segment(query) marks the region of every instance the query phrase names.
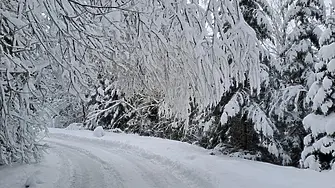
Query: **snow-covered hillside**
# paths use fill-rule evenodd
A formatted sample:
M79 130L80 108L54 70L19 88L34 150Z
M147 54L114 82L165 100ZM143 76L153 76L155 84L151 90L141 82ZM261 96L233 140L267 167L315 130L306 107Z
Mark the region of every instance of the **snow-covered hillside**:
M92 131L77 130L50 129L50 137L44 140L50 147L42 163L29 165L0 168L0 188L24 187L25 184L35 187L48 188L57 187L62 188L71 187L86 188L118 187L130 188L134 187L141 188L162 187L181 188L188 187L197 188L219 188L223 187L232 188L288 188L292 187L296 188L335 187L333 180L335 172L331 171L321 173L310 170L302 170L294 168L281 167L263 163L219 156L210 155L208 150L182 142L132 135L112 133L107 133L102 137L95 137Z

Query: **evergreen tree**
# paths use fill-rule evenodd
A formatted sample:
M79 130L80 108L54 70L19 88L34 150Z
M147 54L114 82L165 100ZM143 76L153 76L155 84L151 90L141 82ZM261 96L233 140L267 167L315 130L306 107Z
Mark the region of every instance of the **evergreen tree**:
M252 39L256 41L257 47L257 55L252 58L259 62L261 66L257 73L253 72L259 76L261 85L258 91L254 92L250 87L252 84L252 80L247 80L240 82L233 79L232 83L229 88L222 95L221 100L207 111L208 116L203 121L200 125L212 124L212 126L204 126L206 135L201 141L201 144L213 149L218 145L222 145L230 144L234 149L229 152L235 152L241 150L255 154L260 153L263 155L259 159L265 161L269 161L279 163L286 157L279 142L275 138L277 132L277 128L267 114L267 95L269 79L268 69L267 65L269 60L269 53L260 43L267 41L272 41L270 20L271 14L270 8L265 1L237 1L231 5L226 4L227 9L234 7L236 11L241 13L240 20L234 20L236 25L241 24L237 22L244 22L247 26L256 35L251 35ZM223 31L229 35L230 31L235 29L234 23L228 22L230 14L224 15L220 15L227 20L223 25ZM223 77L219 79L225 83L227 78Z
M271 8L266 0L242 0L238 2L245 21L255 30L257 37L260 40L271 39L272 37L272 29L273 31L270 21L270 17L272 16L272 12Z
M325 11L324 2L319 0L313 1L287 0L289 1L275 1L273 6L277 16L272 18L272 22L275 30L274 32L275 46L273 47L274 57L270 67L271 82L272 89L270 97L269 113L280 133L279 138L284 150L288 153L291 159L290 165L299 166L300 154L303 148L303 138L306 134L302 124L302 120L310 111L305 101L306 92L314 79L313 67L318 60L316 54L319 47L318 41L319 35L319 30L318 26L322 24Z
M288 43L285 50L282 52L285 59L282 66L282 73L287 86L298 85L306 86L310 86L314 81L313 72L313 68L315 64L318 60L316 56L316 52L319 47L318 39L320 34L319 31L318 26L321 25L325 15L325 8L323 0L295 0L291 2L286 21L288 25L290 21L294 26L291 33L288 36Z
M322 37L320 39L321 48L319 52L320 62L315 65L317 81L314 82L309 91L308 96L312 103L313 113L308 115L304 120L304 126L309 132L309 133L304 140L305 147L302 155L302 166L306 168L311 168L317 170L325 170L334 168L335 156L335 91L334 87L335 79L335 10L333 6L331 10L331 14L328 18L326 24L326 30L322 33Z

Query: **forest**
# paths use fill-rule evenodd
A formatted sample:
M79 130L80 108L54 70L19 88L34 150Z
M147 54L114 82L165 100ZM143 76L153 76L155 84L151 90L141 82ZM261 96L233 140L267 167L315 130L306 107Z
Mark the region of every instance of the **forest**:
M40 160L46 148L41 142L40 132L48 132L48 127L66 127L72 123L82 123L84 128L92 130L99 126L112 130L187 142L212 150L213 156L218 152L229 156L300 168L308 168L318 171L335 169L335 1L313 0L28 0L0 0L0 166L18 162L27 163Z

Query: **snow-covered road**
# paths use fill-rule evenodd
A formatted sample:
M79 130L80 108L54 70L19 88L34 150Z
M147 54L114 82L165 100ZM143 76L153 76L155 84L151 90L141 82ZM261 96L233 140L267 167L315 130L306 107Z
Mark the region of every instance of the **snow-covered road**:
M221 156L215 156L209 155L210 151L190 144L169 140L133 135L109 133L100 138L93 136L92 131L74 130L50 129L49 137L44 140L50 147L42 162L37 164L23 165L14 165L10 167L0 167L0 188L23 188L26 182L33 188L134 188L220 188L224 187L235 188L293 188L307 188L324 187L335 188L333 181L335 172L325 172L321 173L310 170L303 170L294 168L277 166L269 164Z
M52 134L51 138L45 140L51 147L49 152L57 155L60 160L59 169L60 175L55 183L55 187L64 188L91 188L114 187L121 188L126 187L155 188L172 187L176 188L193 187L195 188L200 187L214 187L210 183L198 176L192 173L192 170L181 166L161 157L155 156L125 147L121 147L96 140L95 141L73 137L67 137L63 135Z

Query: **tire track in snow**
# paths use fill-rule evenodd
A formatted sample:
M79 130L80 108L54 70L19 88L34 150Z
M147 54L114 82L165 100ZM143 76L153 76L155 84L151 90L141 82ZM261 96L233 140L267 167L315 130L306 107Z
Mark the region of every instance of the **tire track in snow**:
M65 186L61 184L64 183L64 179L66 182L66 178L70 178L70 186L68 187L75 188L80 188L101 187L105 187L105 182L103 174L101 172L99 165L96 161L90 159L86 156L81 153L75 152L71 150L68 149L64 150L64 147L60 152L61 157L62 155L63 160L68 160L69 163L65 163L69 169L68 177L63 177L59 183L57 184L60 188ZM61 171L63 173L67 171Z
M67 149L69 148L78 152L79 153L84 153L89 156L98 160L102 163L112 166L117 175L119 182L123 182L113 186L112 187L122 188L120 187L139 187L141 188L162 187L160 182L156 181L155 175L152 171L155 169L148 169L143 166L135 165L134 158L130 159L124 156L120 150L115 150L108 152L106 148L103 148L99 145L93 145L85 142L85 149L78 146L74 143L66 142L71 145L63 144L67 141L62 140L46 139L50 144L57 145L64 147L63 149ZM75 185L75 187L80 187L80 185ZM111 187L109 186L99 186L102 187ZM107 176L109 173L107 171Z
M59 188L64 188L68 187L75 188L112 187L123 188L123 180L120 175L114 169L114 167L87 151L79 148L64 144L48 140L47 142L51 144L52 147L51 150L59 155L63 163L60 167L61 176L56 184Z
M143 180L147 181L149 187L190 187L194 188L197 187L201 188L204 187L209 188L214 187L207 179L204 174L199 174L193 169L189 169L177 162L168 159L162 156L157 155L144 150L138 147L115 141L109 141L85 138L84 138L62 134L52 134L52 137L59 140L66 140L72 142L85 143L85 147L88 145L94 146L105 152L109 152L111 156L117 154L117 155L123 157L123 163L128 165L128 169L131 163L135 168L133 169L138 173L142 173ZM119 168L114 169L119 172L120 168ZM160 169L155 171L154 170L160 168Z
M154 177L152 187L157 187L161 188L166 187L178 187L182 188L186 187L195 188L209 188L214 187L213 185L202 178L202 176L198 175L195 170L189 169L182 165L177 162L172 161L162 156L156 155L141 149L137 147L132 146L121 143L116 143L120 148L111 146L109 141L97 140L101 148L102 148L108 152L113 153L117 152L121 156L125 157L128 161L134 164L134 166L138 167L142 173L146 173L147 177Z

